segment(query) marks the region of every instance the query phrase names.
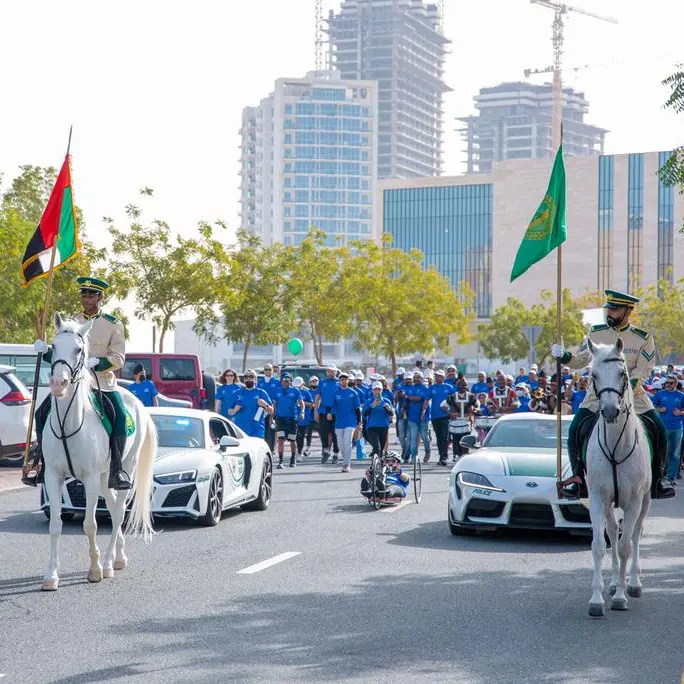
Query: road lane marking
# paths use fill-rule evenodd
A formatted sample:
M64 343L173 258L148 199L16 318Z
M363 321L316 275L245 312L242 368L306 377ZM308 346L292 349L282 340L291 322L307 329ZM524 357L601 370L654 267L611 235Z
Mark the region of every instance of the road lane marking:
M385 513L391 513L401 509L411 504L413 501L405 501L394 506L383 507L380 512Z
M238 571L237 574L255 574L272 566L288 560L301 554L301 552L286 552Z

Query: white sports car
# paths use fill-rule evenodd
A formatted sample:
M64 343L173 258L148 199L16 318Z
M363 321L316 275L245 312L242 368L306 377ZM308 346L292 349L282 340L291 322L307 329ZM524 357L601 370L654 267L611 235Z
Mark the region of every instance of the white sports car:
M223 511L238 506L254 510L266 510L271 499L273 467L272 458L267 444L263 439L248 437L236 426L216 413L193 409L156 407L148 409L157 428L159 447L154 468L154 486L152 498L152 512L155 517L174 516L190 517L210 526L218 524ZM67 519L85 510L85 490L80 480L68 479L63 488L62 518ZM41 487L41 508L49 518L49 505ZM107 514L105 501L101 496L98 505L98 514Z
M466 437L470 452L459 459L451 472L448 508L449 530L455 535L479 528L495 528L502 527L552 529L586 532L591 529L588 509L579 501L558 499L556 488L556 416L536 413L520 413L501 417L490 431L481 446L473 447L474 437ZM565 446L571 416L563 416L562 421L563 461L563 477L569 476L569 463Z

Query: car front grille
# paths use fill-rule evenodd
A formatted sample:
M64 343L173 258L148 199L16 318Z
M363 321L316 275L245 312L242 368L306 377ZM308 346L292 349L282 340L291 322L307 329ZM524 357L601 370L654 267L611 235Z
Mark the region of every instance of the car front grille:
M196 489L194 485L188 485L186 486L180 487L170 491L167 496L162 505L162 508L185 507L187 506L189 501Z
M81 481L73 479L67 483L67 489L71 502L71 506L75 508L86 508L86 498L85 487ZM97 507L98 511L107 511L105 499L101 495L98 499Z
M569 522L578 523L591 523L590 516L588 509L584 506L580 504L570 504L568 505L561 505L559 508L564 519Z
M510 525L536 527L555 527L555 522L551 506L547 504L540 504L518 503L512 505L509 523Z
M469 501L465 515L466 518L474 517L479 518L499 518L503 512L505 504L504 502L493 501L484 499L474 498Z

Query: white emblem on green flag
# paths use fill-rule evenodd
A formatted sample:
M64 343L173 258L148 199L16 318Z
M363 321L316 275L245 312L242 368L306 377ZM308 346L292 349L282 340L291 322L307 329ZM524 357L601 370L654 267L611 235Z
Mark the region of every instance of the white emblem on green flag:
M546 194L529 225L517 253L511 274L510 283L522 275L533 265L545 257L567 239L565 216L565 172L561 145L558 150Z

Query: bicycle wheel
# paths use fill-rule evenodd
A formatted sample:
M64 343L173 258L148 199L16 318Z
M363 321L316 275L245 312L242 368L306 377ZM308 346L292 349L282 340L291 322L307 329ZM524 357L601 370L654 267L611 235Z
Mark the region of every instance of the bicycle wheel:
M416 456L414 459L413 477L414 497L416 503L420 503L422 495L422 466L420 458Z
M369 501L376 511L380 508L380 495L377 489L377 481L382 478L382 464L379 455L375 454L372 460L370 469L371 479L371 493Z

